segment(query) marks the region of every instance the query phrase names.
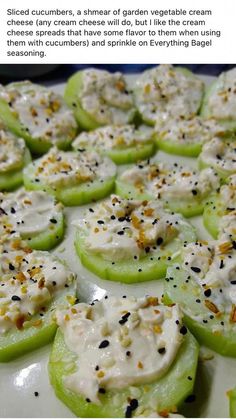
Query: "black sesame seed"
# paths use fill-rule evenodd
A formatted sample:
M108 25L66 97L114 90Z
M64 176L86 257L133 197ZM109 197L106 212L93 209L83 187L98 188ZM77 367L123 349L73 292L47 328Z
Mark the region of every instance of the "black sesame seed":
M14 270L15 268L10 262L9 264L9 268L10 270Z
M164 238L161 237L157 238L156 244L159 245L161 245L163 243L163 239Z
M124 231L122 230L120 231L118 231L117 234L120 235L124 235Z
M204 291L204 295L207 297L210 297L211 295L211 289L207 289Z
M105 223L104 222L103 220L97 220L97 223L101 225Z
M197 195L197 190L192 190L192 194L195 195Z
M126 354L127 357L130 357L131 355L131 351L127 351Z
M38 391L35 391L34 394L35 397L38 397L39 395Z
M222 259L220 263L219 269L223 269L224 267L224 263Z
M166 348L164 347L162 347L158 349L158 353L160 354L164 354L166 352Z
M105 388L100 387L98 391L99 391L100 394L105 394L106 392Z
M12 301L21 301L21 298L19 296L15 295L14 295L11 297Z
M197 273L201 272L201 269L197 267L191 267L191 270Z
M187 334L187 328L183 325L180 329L180 333L183 335Z
M51 220L50 218L50 222L54 224L57 224L57 220L52 218Z
M89 403L92 401L88 398L86 398L86 402Z
M100 343L99 348L100 349L105 348L109 346L109 341L108 340L104 340Z

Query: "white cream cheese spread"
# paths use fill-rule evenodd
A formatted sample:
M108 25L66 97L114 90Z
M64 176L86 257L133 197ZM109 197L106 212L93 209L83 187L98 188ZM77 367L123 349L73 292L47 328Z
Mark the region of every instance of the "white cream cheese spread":
M209 114L219 120L235 120L236 110L236 67L230 70L221 74L216 82L215 81L214 87L211 91L207 100L207 105Z
M122 173L120 177L121 181L125 183L130 184L136 188L139 193L150 193L153 197L161 199L176 199L180 198L184 200L196 198L202 198L209 194L212 189L215 190L219 187L219 178L216 172L211 168L200 171L191 169L191 168L182 166L177 163L172 164L168 164L160 162L146 163L145 162L136 165Z
M55 145L62 141L73 139L77 125L72 111L67 106L61 96L43 86L39 86L27 81L26 82L9 84L5 89L0 91L0 97L7 101L14 114L18 116L20 122L26 129L29 135L33 138L39 138L47 141Z
M236 300L236 253L234 243L228 240L227 237L222 237L219 241L204 243L198 242L189 244L184 247L183 254L183 264L184 270L188 272L191 277L195 280L202 290L204 295L204 309L201 316L206 316L206 312L212 316L218 316L224 313L229 315L228 319L232 324L236 322L236 312L235 308ZM199 301L195 301L200 303L202 297L199 296ZM224 326L224 321L221 326Z
M73 143L73 147L78 150L86 148L102 150L104 152L115 149L122 149L130 147L141 146L151 141L151 130L145 130L137 129L132 125L111 125L105 127L99 128L93 131L87 132L83 132L77 137Z
M47 252L33 251L21 245L21 240L15 236L9 241L1 244L4 250L0 256L1 271L0 288L0 335L5 333L14 327L21 329L25 327L28 321L32 320L32 316L39 314L42 318L47 310L47 306L51 303L56 296L59 296L61 291L72 283L74 276L62 262ZM37 327L42 324L42 319L39 318L31 325Z
M10 132L6 130L0 122L0 174L8 173L8 171L20 169L24 166L24 156L26 148L24 140L16 137Z
M202 162L215 168L216 169L231 172L231 173L236 172L236 142L232 140L228 141L223 140L217 137L203 145L202 151L199 157Z
M201 103L204 87L203 82L195 76L191 75L186 75L184 72L176 70L172 65L160 65L159 66L144 72L138 79L136 85L136 104L139 111L145 120L151 121L154 123L158 120L166 120L171 117L181 116L187 118L192 116L197 113Z
M122 298L109 297L91 304L79 303L66 311L57 312L57 321L63 332L66 345L77 357L77 371L64 377L65 386L71 390L82 395L93 402L99 404L99 389L122 389L132 385L151 383L164 375L171 366L177 354L183 340L182 327L182 315L177 305L169 307L158 304L158 299L154 297L147 297L136 299L132 297Z
M115 73L110 73L103 70L88 69L83 71L82 80L82 86L80 91L78 94L82 108L97 121L102 125L117 124L125 124L129 121L133 113L133 97L122 74L117 72Z
M0 224L3 228L5 225L5 232L14 230L24 236L35 235L48 230L50 233L50 227L58 222L58 218L62 212L62 204L57 204L53 197L42 191L30 191L20 190L14 193L4 194L0 194Z
M161 140L172 141L183 145L187 145L203 144L211 140L215 136L223 134L224 130L214 119L204 119L200 117L194 116L194 117L187 119L179 117L173 117L169 119L161 120L157 120L155 127L155 131L158 136Z
M83 152L69 151L67 152L61 151L55 148L53 148L40 159L33 163L34 167L34 172L35 178L52 187L72 186L81 184L85 182L91 182L98 179L100 180L115 176L116 172L116 166L111 160L106 157L102 157L98 154L94 152Z
M116 261L133 258L138 259L150 252L160 249L176 237L181 238L181 225L187 224L179 214L171 214L165 211L162 205L159 201L138 201L122 199L113 194L110 199L101 202L86 212L85 217L74 222L84 233L84 244L87 250L92 253L101 255L106 260Z

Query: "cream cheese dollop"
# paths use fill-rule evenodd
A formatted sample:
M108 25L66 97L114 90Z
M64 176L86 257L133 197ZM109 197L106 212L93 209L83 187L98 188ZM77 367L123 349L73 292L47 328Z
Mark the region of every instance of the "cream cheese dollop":
M34 172L35 178L52 187L74 186L86 182L91 182L97 179L102 180L116 175L116 166L109 158L100 156L98 153L92 152L81 152L71 151L65 152L53 147L52 149L40 159L33 163L34 167Z
M183 250L183 267L191 276L195 280L202 290L205 296L205 304L214 314L221 313L228 313L230 317L232 314L232 309L236 303L236 252L233 243L226 237L221 237L220 240L207 243L196 242L186 245ZM235 317L234 322L236 321Z
M230 120L235 120L236 110L236 67L230 70L221 74L216 82L207 99L207 103L208 113L215 118L219 120L229 119Z
M82 108L92 116L97 121L102 125L117 124L126 124L130 119L133 113L133 97L122 74L118 72L114 73L110 73L104 70L91 69L83 70L82 81L82 87L78 95Z
M101 255L105 260L118 261L133 258L138 259L150 252L157 251L176 237L181 237L180 226L186 223L180 215L167 213L159 201L138 201L122 199L113 194L110 198L98 204L92 208L92 213L89 209L82 218L73 222L84 233L84 245L89 252Z
M26 191L22 189L14 193L4 194L0 194L0 209L2 210L0 214L0 224L3 225L3 224L7 225L7 229L14 230L23 235L27 236L32 234L34 235L49 230L53 223L57 223L59 217L62 213L62 204L57 204L55 198L42 191Z
M76 364L77 368L75 372L66 376L64 380L65 386L76 393L82 394L85 398L99 405L99 388L108 389L122 389L129 386L150 383L158 379L166 373L175 359L183 339L181 332L182 324L182 315L177 305L169 307L158 304L158 299L154 297L146 297L138 299L133 297L121 298L111 297L95 302L91 305L83 303L78 304L66 311L57 312L57 322L63 332L66 345L77 357Z
M27 322L32 320L32 316L41 313L43 317L47 310L47 306L63 291L65 287L69 287L74 279L74 275L71 272L59 259L47 252L33 251L21 245L21 240L14 236L4 247L5 252L0 255L1 272L0 287L0 335L4 334L13 328L22 329ZM40 326L42 322L40 318L36 320L35 327Z
M23 139L17 137L7 130L6 130L4 126L0 122L0 174L3 174L12 170L16 170L22 168L24 164L24 156L26 149L25 143Z
M179 117L173 117L172 118L161 120L158 119L155 126L155 131L159 138L166 141L170 140L176 142L180 144L187 145L203 144L210 140L214 137L223 134L224 130L222 126L217 123L214 119L204 119L198 116L194 116L188 119Z
M222 140L221 138L215 137L210 141L203 145L202 151L199 157L202 162L217 169L233 173L236 172L236 142L232 140L228 141Z
M203 82L195 76L186 74L177 70L172 65L159 65L159 66L145 72L137 79L135 92L136 98L136 105L143 118L148 120L155 124L157 120L162 121L172 117L181 116L185 118L191 117L197 113L200 106L204 88Z
M209 194L212 189L215 190L219 187L220 181L216 172L212 168L205 169L201 171L195 170L186 166L182 166L177 163L171 164L160 162L144 162L136 165L122 173L120 177L121 181L125 183L130 184L136 188L139 193L150 193L153 197L161 199L176 199L180 198L185 199L202 198Z
M95 149L100 150L104 152L115 149L122 149L137 146L144 145L151 140L151 130L145 130L137 129L132 125L110 125L105 127L99 128L93 131L87 132L83 132L77 137L73 143L73 147L78 150L83 149Z
M72 111L66 105L62 97L44 86L40 86L27 81L19 83L13 83L9 85L3 90L0 91L0 96L9 103L12 111L17 114L21 124L27 129L27 133L33 138L41 138L48 141L52 144L57 144L61 141L67 140L71 140L74 138L77 125Z

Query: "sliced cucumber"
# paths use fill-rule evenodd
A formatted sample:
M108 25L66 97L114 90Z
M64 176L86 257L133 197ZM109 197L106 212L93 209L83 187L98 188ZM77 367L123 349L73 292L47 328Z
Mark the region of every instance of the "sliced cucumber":
M78 181L78 185L73 180L72 185L68 183L64 185L63 183L59 186L51 186L47 181L47 179L41 179L36 174L37 167L40 165L41 160L40 159L27 166L27 167L24 171L24 184L26 189L31 190L43 190L54 196L66 206L72 206L83 205L87 203L96 201L106 196L112 192L115 182L115 166L108 158L106 161L107 167L109 166L111 172L110 176L108 171L108 175L104 175L100 178L98 177L93 180L84 182Z
M77 417L125 417L125 412L128 398L132 399L132 389L128 388L120 391L110 391L100 395L101 405L87 402L82 395L76 394L66 388L64 384L64 378L73 371L74 367L73 360L73 354L66 346L62 332L58 329L50 357L48 370L51 383L58 398L68 406ZM167 373L160 379L152 384L135 387L140 391L139 403L143 405L156 405L157 411L172 410L181 404L190 393L192 393L197 366L198 354L198 345L191 334L187 333L185 336L184 341L174 362ZM192 378L191 382L188 377ZM175 385L178 381L178 386Z
M181 238L178 236L165 245L150 251L144 256L139 259L135 258L125 260L115 261L105 260L101 255L92 253L86 247L85 243L86 233L80 227L76 234L75 243L75 247L78 255L83 265L92 272L104 279L126 283L133 283L159 279L164 277L168 266L173 263L176 259L175 255L178 251L181 245L185 242L190 242L196 240L195 232L192 226L185 222L182 225L179 221L179 230L181 234Z
M185 68L159 65L159 67L145 71L138 79L136 83L136 87L134 92L135 96L135 103L143 121L148 125L154 126L157 119L165 119L164 114L166 117L177 116L181 116L188 117L197 114L201 106L204 88L203 84L192 72ZM186 85L184 90L181 82L185 80ZM175 97L173 94L173 86L176 87ZM181 73L183 80L180 82L179 77ZM158 91L160 93L159 98L157 95ZM169 86L171 86L170 92L168 90ZM178 105L176 99L178 97ZM193 86L190 85L192 81Z
M71 109L73 109L75 116L80 127L85 130L92 130L102 126L114 123L123 124L132 122L135 116L136 112L132 104L126 105L119 104L113 100L115 96L113 97L114 93L118 92L125 95L131 95L125 81L122 77L120 82L120 75L112 75L108 72L95 69L87 69L89 70L79 71L72 76L68 81L65 90L64 97L66 102ZM100 105L97 108L97 115L92 111L90 112L84 108L82 94L83 94L84 78L87 74L92 74L92 77L96 82L90 84L91 86L90 90L93 89L90 100L94 100L93 96L96 95L96 99ZM104 94L104 88L109 85L109 81L111 84L111 89L113 91L109 100ZM121 92L115 85L119 86L119 82L123 86ZM95 80L101 79L101 84ZM117 80L112 80L115 76ZM104 108L107 113L106 118ZM89 102L89 96L87 93L88 100Z
M204 301L207 300L196 281L179 265L170 267L167 271L167 274L165 286L165 303L178 303L185 313L184 320L185 323L201 345L205 345L224 356L236 357L236 329L234 324L229 322L229 316L224 313L217 317L211 318L210 317L213 313L206 308ZM194 313L194 316L198 316L203 317L203 321L194 319L192 313ZM221 329L219 332L215 331L215 327L220 325Z
M205 118L214 118L218 120L220 124L225 127L228 131L236 132L236 120L232 115L227 117L227 109L226 111L228 105L231 99L232 103L230 103L230 108L233 109L233 102L235 100L233 91L234 87L234 79L229 85L229 80L227 83L227 78L229 73L235 73L235 69L223 73L207 88L204 97L201 109L201 115ZM222 97L220 107L221 111L221 115L219 118L219 111L215 114L214 109L210 104L212 97L217 93L218 100Z
M19 187L23 182L23 167L28 165L31 161L31 157L30 153L28 149L26 149L24 155L24 160L22 165L22 169L13 170L5 173L0 173L0 190L3 191L10 191L15 189Z
M48 109L51 105L51 101L47 98L44 106L41 102L38 104L35 98L35 103L31 92L39 92L40 90L51 93L47 88L26 81L24 82L12 83L5 88L5 94L0 97L0 110L1 118L11 132L12 132L16 135L25 139L27 145L33 154L44 154L49 150L52 145L56 145L60 149L67 149L76 135L77 131L77 126L72 114L68 118L67 125L61 121L63 117L60 107L56 110ZM35 108L35 118L40 113L44 112L36 126L32 127L34 125L33 116L32 117L32 122L29 126L21 121L19 112L16 111L14 101L17 97L16 92L19 92L20 95L25 95L26 99L27 99L25 103L29 102L29 108L27 112L32 108ZM60 119L54 122L53 127L48 128L49 132L52 129L58 129L58 124L61 124L61 132L57 132L56 136L53 141L47 133L46 135L47 125L45 129L45 135L38 135L37 130L39 126L42 127L43 115L44 115L46 126L52 115L55 115L60 112ZM53 93L52 100L57 100L61 105L65 112L69 110L61 97ZM10 98L13 93L13 98L10 102ZM9 100L7 99L7 95L9 95ZM36 131L35 135L32 130Z
M152 137L153 132L145 127L147 129L135 129L134 125L129 125L111 125L88 132L83 132L77 137L73 143L73 148L79 152L86 150L91 151L95 150L102 155L110 157L116 164L129 164L149 157L153 155L155 151L155 144Z

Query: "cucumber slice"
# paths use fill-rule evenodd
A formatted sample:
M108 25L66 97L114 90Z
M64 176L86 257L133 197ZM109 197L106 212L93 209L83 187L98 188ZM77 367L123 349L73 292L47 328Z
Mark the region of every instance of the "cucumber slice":
M79 171L77 168L75 175L75 179L72 179L71 184L67 180L67 174L65 173L62 178L61 183L59 183L55 186L50 184L46 176L41 177L37 172L43 160L39 159L27 166L27 167L24 171L24 184L26 189L31 190L43 190L54 196L66 206L72 206L83 205L87 203L96 201L105 197L112 192L115 182L116 169L114 164L107 158L102 158L96 154L96 159L92 163L88 159L88 166L90 163L92 173L99 169L100 162L104 170L107 169L107 175L103 172L101 175L97 175L89 181L76 180L76 176ZM75 152L69 154L75 156L75 160L81 156ZM67 158L67 153L61 154L62 159ZM63 170L59 169L57 173L63 174ZM59 152L55 150L53 152L59 156ZM86 156L84 152L82 156ZM96 161L99 162L96 166ZM45 155L46 159L48 155ZM81 166L83 164L81 160Z
M203 144L218 135L224 135L224 131L223 127L211 119L205 120L199 117L193 117L189 119L175 118L164 121L160 124L157 122L155 129L155 137L158 148L170 154L182 155L189 157L197 157L201 152Z
M94 251L90 251L86 243L87 236L89 233L89 226L87 231L80 223L76 234L75 243L75 247L78 255L83 265L92 272L104 279L126 283L131 283L140 282L163 278L165 274L167 267L172 264L178 254L179 248L184 242L190 242L196 239L194 228L180 217L178 216L176 236L172 237L161 245L157 242L157 246L146 244L144 250L140 255L140 257L130 254L130 257L126 252L126 257L121 257L124 252L121 248L118 252L119 256L118 259L114 254L108 258L103 256L101 250ZM125 219L124 224L119 220L119 230L127 228ZM116 227L111 224L111 228L112 234L116 237L121 234L114 231ZM168 219L175 223L175 216L165 213ZM123 236L126 245L126 232ZM104 225L106 229L106 221ZM91 229L93 228L91 223ZM134 244L132 242L130 246Z
M177 163L170 165L164 164L160 162L141 162L136 166L126 170L116 181L116 193L123 198L132 199L159 199L165 207L170 209L171 211L181 213L186 218L202 214L208 195L212 190L216 190L219 186L219 179L214 170L198 172L188 167L178 166ZM181 178L184 181L180 183Z
M7 226L7 230L2 228L3 233L8 233L13 230L21 236L21 238L25 240L30 248L37 250L49 250L56 246L62 239L64 235L64 217L61 204L57 204L54 198L41 191L28 192L23 190L21 190L14 194L4 194L0 195L0 198L2 214L0 217L0 226Z
M31 157L30 153L28 149L26 149L24 155L23 163L22 165L22 169L13 170L5 173L0 173L0 190L3 191L11 191L19 187L23 182L23 167L28 165L31 161Z
M235 116L233 111L235 104L234 84L236 79L236 75L235 68L227 72L223 72L206 90L202 105L201 111L201 115L205 118L213 118L217 119L222 126L229 131L236 132L236 123Z
M148 125L154 126L157 120L162 121L170 117L183 116L187 118L197 114L200 108L202 100L204 88L203 82L195 76L192 72L185 68L177 67L173 67L170 65L159 65L159 66L145 72L138 78L134 92L135 96L135 102L140 115L142 116L142 120Z
M232 418L236 418L236 388L233 389L227 392L227 394L229 398L229 405L230 417Z
M132 394L131 387L120 391L110 391L100 395L101 405L86 402L82 395L76 394L66 388L63 381L65 377L73 371L73 354L66 346L62 332L58 329L51 352L48 369L49 373L50 381L58 398L78 417L125 417L125 407L127 404L127 398ZM184 341L173 364L166 374L156 382L143 386L134 387L140 392L139 403L143 405L156 405L159 411L169 410L170 411L174 409L182 403L188 395L192 393L197 366L198 354L198 344L191 334L187 333L184 338ZM192 382L188 378L189 376L193 378Z
M236 165L235 154L236 142L232 139L223 139L219 137L216 137L204 145L198 159L198 165L201 170L207 167L211 167L218 173L220 177L224 180L229 176L236 173Z
M106 71L94 69L90 69L76 72L68 81L65 89L64 98L69 107L73 110L78 123L81 128L85 130L92 130L104 125L115 124L125 124L133 121L136 112L134 108L132 96L123 77L120 73L113 74Z
M81 133L73 143L73 148L79 152L86 149L86 150L90 151L94 150L99 153L110 158L117 164L126 164L133 163L142 159L148 158L154 154L155 150L155 145L152 138L152 130L147 129L145 130L136 130L134 126L130 125L112 125L100 128L93 131Z
M77 125L72 113L64 102L62 98L45 87L26 81L8 84L0 93L0 110L1 118L8 128L11 131L16 135L25 139L27 145L33 154L44 154L49 150L52 145L56 145L60 149L67 149L76 135L77 131ZM36 119L37 125L35 124Z
M66 285L67 288L56 293L54 297L48 305L44 303L41 309L36 313L25 318L23 315L18 319L17 326L14 326L2 333L0 333L0 362L7 362L17 357L46 344L52 340L55 334L57 327L54 318L55 309L63 309L69 307L70 305L68 301L75 300L75 286L72 275L68 270ZM0 284L5 283L5 286L13 275L17 276L21 272L19 269L14 271L14 273L1 273ZM0 311L6 310L6 302L0 300ZM15 292L20 294L19 283ZM32 272L32 276L38 283L39 279L35 277ZM13 263L13 254L9 254L9 256ZM30 281L28 280L28 285L30 288Z
M187 326L199 342L201 344L205 345L224 356L236 357L236 330L235 323L230 320L230 313L226 312L218 312L216 305L211 303L206 293L207 286L201 287L182 263L168 268L165 286L165 295L164 302L169 303L173 302L179 304L185 314L184 321ZM205 277L202 280L204 284Z

